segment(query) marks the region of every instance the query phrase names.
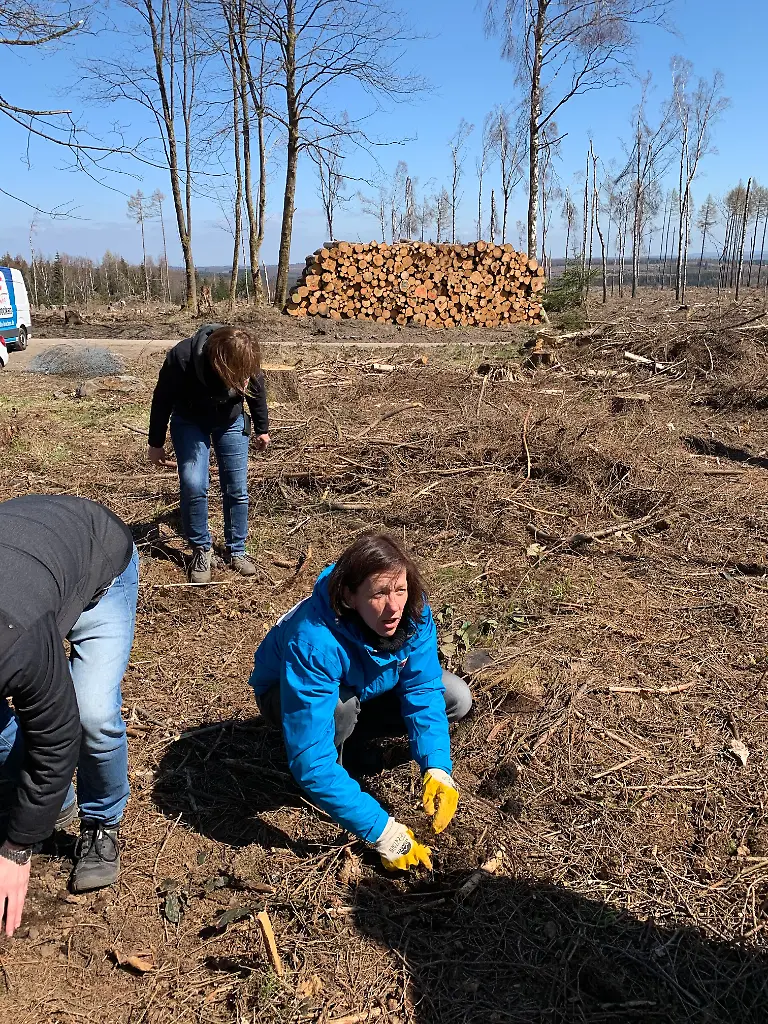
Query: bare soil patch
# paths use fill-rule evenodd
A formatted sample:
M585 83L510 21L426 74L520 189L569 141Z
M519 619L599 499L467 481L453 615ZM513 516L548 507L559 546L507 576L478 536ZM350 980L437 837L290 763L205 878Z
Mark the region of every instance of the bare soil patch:
M493 345L486 331L476 349L423 358L411 350L385 356L393 371L375 371L370 353L294 351L296 388L271 388L274 449L251 462L251 543L262 572L252 584L220 569L209 589L184 587L176 478L146 467L144 436L159 352L128 366L129 379L105 378L83 400L73 397L74 382L15 373L0 377L1 498L31 491L66 491L100 499L131 523L142 555L138 634L124 689L133 792L124 827L124 872L117 889L81 898L66 895L68 840L36 859L21 938L0 941L0 1003L10 1024L45 1020L159 1024L188 1021L588 1022L763 1022L768 979L764 942L768 920L768 646L768 500L765 341L757 303L676 310L664 299L594 315L593 327L561 344L555 369L523 371L523 336ZM246 685L254 648L279 614L308 593L316 575L362 528L389 528L417 553L425 568L446 664L470 677L476 712L453 734L460 809L448 832L433 838L419 806L420 779L397 742L383 751L387 768L363 783L435 850L434 874L395 878L305 801L289 776L279 737L262 723ZM279 977L266 954L256 914L269 912L284 970ZM496 869L464 892L477 867L492 860ZM220 507L212 489L213 532L221 538ZM648 401L616 404L615 397L640 394ZM278 328L268 313L264 337Z

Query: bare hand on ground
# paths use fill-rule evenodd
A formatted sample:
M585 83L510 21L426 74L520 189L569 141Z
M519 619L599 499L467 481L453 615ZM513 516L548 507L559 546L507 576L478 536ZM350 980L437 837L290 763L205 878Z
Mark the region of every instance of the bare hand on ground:
M163 447L158 447L148 446L147 453L148 459L153 465L164 468L176 469L176 462L167 456Z
M11 937L20 923L28 886L30 871L30 864L19 865L10 860L0 856L0 931L2 926L2 914L5 910L5 931Z

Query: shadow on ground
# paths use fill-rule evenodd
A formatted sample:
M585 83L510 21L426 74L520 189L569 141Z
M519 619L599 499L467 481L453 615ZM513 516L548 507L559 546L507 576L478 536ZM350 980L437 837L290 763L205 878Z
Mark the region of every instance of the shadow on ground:
M282 808L302 806L302 796L289 771L280 732L272 728L261 718L218 722L190 729L166 750L158 767L152 795L160 811L171 819L180 816L192 829L216 841L239 847L255 843L265 847L286 848L301 856L307 853L303 843L294 841L284 831L265 821L260 815Z
M359 885L355 922L361 933L396 951L410 980L408 991L414 1024L488 1024L492 1022L622 1024L635 1021L674 1024L763 1024L768 1017L768 955L733 944L705 939L696 930L644 921L598 901L587 899L565 888L518 879L487 877L464 898L457 893L467 876L463 874L451 890L449 876L441 878L442 893L424 891L415 899L412 888L406 896L396 882L378 878L371 886Z

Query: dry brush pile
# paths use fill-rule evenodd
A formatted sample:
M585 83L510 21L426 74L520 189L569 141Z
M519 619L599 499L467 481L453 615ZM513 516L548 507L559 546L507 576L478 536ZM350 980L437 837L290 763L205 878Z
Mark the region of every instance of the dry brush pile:
M294 316L319 315L334 319L351 318L434 328L481 326L492 327L512 323L537 323L541 317L541 304L537 297L545 285L543 268L533 259L515 251L511 245L498 246L481 241L468 245L433 244L410 242L396 244L332 242L309 256L303 277L292 291L286 312Z
M652 329L630 319L559 350L561 368L531 375L510 363L434 366L396 353L388 373L353 355L326 362L306 358L297 369L298 395L272 393L274 453L251 464L252 528L262 573L255 586L221 572L202 593L181 585L175 480L143 469L141 436L149 395L104 388L88 400L51 400L52 383L11 380L3 409L15 428L0 478L2 496L30 489L72 490L99 498L134 523L143 557L138 638L125 688L134 794L126 822L125 880L118 891L67 902L61 892L67 866L38 860L32 898L34 934L1 951L12 1024L47 1018L139 1022L440 1022L762 1023L768 987L768 965L761 946L768 926L768 727L766 619L768 480L759 444L766 422L754 336L656 321ZM291 781L278 735L262 725L245 685L254 648L275 617L308 593L316 572L365 528L388 528L414 549L426 570L445 664L471 678L476 713L453 734L461 801L454 824L434 845L435 873L394 879L304 800ZM419 808L419 779L401 743L383 744L384 772L362 782L426 842L431 835ZM283 974L274 972L256 917L265 910L273 921ZM143 978L118 965L116 951L146 954ZM641 348L658 369L623 359ZM641 394L648 402L616 404L615 397Z

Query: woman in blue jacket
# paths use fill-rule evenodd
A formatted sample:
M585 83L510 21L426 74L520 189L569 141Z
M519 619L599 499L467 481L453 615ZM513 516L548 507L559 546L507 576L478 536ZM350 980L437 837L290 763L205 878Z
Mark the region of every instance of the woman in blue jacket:
M365 719L379 725L368 733L382 735L381 725L395 713L400 729L409 736L411 752L424 774L423 804L437 834L447 827L455 812L459 795L453 780L448 723L465 717L473 701L465 681L441 669L438 659L436 629L419 573L412 559L386 534L367 534L358 538L317 580L312 595L293 608L269 632L257 650L250 682L261 711L270 721L282 727L290 769L311 800L344 828L377 848L387 868L408 868L420 863L431 868L430 849L416 842L412 831L391 817L344 769L339 752L358 724L365 733Z

